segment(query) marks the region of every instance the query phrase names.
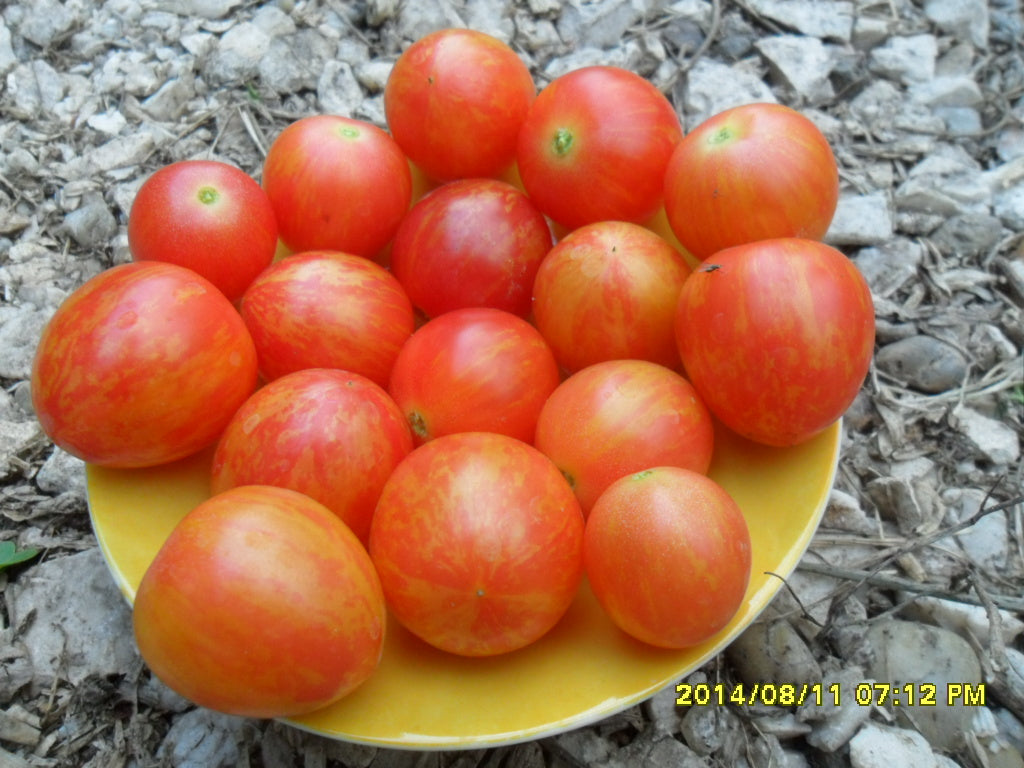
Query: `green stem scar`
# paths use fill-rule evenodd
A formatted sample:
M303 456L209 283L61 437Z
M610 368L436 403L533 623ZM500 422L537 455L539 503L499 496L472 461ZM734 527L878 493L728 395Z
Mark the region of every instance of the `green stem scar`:
M219 193L215 188L208 186L203 186L198 190L197 197L202 204L207 205L215 203L219 198Z
M419 413L414 411L409 413L407 417L412 431L418 436L427 440L430 437L428 428L423 418Z
M733 135L733 131L728 127L722 127L707 138L707 142L712 145L724 143L732 139Z
M554 137L553 146L555 153L559 156L565 156L570 150L574 142L574 136L570 129L563 128L559 128L556 132Z

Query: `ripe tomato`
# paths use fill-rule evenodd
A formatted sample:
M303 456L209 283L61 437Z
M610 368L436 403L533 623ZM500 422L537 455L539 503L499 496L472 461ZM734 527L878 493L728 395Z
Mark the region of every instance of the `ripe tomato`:
M266 194L254 179L238 168L219 161L188 160L174 163L157 170L139 188L129 214L127 225L128 244L134 261L154 260L176 264L196 271L215 285L233 302L239 299L247 286L273 259L278 243L276 218Z
M534 642L554 626L568 608L578 590L582 576L583 517L574 496L555 466L527 443L494 433L463 433L441 437L413 451L396 469L385 486L371 527L369 551L380 576L387 602L396 619L421 639L442 650L466 656L486 656L510 652Z
M517 165L525 189L541 211L569 229L602 220L644 221L655 215L662 202L665 167L683 132L677 115L670 101L648 81L627 69L609 66L587 66L558 77L540 92L528 113L518 138Z
M743 512L724 489L705 475L675 467L655 467L618 479L597 500L587 520L584 545L585 571L596 598L617 626L638 640L664 648L684 648L704 642L726 626L741 606L749 581L751 565L751 540Z
M435 190L415 204L399 226L392 245L390 266L414 304L431 318L454 309L485 306L503 310L525 317L530 311L533 280L541 261L552 246L552 236L546 220L524 193L510 184L490 179L466 179L449 183Z
M267 381L304 368L340 368L366 376L381 386L386 386L398 351L415 328L414 310L403 288L392 274L376 263L362 257L331 251L310 251L280 259L265 270L246 291L239 308L256 346L261 374Z
M874 311L869 286L846 255L820 242L792 237L755 242L719 251L711 261L693 272L681 291L676 324L677 338L686 373L712 412L730 429L755 441L776 446L797 445L838 420L853 401L868 371L874 346Z
M652 362L636 360L612 360L592 365L572 375L558 386L545 403L538 418L534 444L556 464L569 481L586 515L604 489L622 476L658 465L677 466L706 473L712 457L714 438L711 416L692 385L678 373Z
M141 467L166 463L188 455L213 443L234 413L257 385L257 359L253 342L235 308L212 283L191 270L172 264L149 261L119 265L98 274L67 297L43 330L33 363L31 378L32 403L42 428L55 444L87 462L110 467Z
M448 434L470 431L498 432L531 443L539 412L546 399L559 383L558 367L550 348L536 329L521 317L493 308L471 308L451 311L429 321L412 335L400 351L394 366L388 390L409 421L417 444Z
M681 365L674 335L674 322L679 293L690 269L682 255L655 233L637 224L609 221L586 225L570 233L552 248L541 264L534 282L534 322L552 348L559 363L567 371L574 372L594 363L616 359L645 359L677 370Z
M391 136L373 124L336 115L314 115L297 120L282 131L269 147L263 170L263 185L274 209L283 243L293 252L312 250L335 250L368 257L375 257L390 240L411 203L412 181L408 161Z
M383 389L362 376L345 371L325 369L305 369L279 378L254 393L239 409L216 445L211 472L211 488L215 493L240 485L259 484L283 487L304 493L331 509L365 542L376 502L389 473L412 448L412 439L403 414Z
M143 659L164 683L194 703L229 714L262 718L293 716L314 710L341 699L370 677L379 664L385 632L386 610L380 583L366 551L349 529L326 508L298 492L266 486L245 486L216 495L191 510L175 527L142 577L133 610L134 633Z
M664 176L665 209L670 225L681 243L701 261L722 248L763 239L782 237L824 238L835 211L839 192L838 169L828 141L812 121L793 109L779 104L757 103L732 108L713 116L687 134L674 151Z
M399 56L385 85L384 104L387 123L396 140L408 157L438 182L473 177L499 177L514 163L518 131L536 94L536 89L528 68L513 50L503 42L485 33L468 29L452 28L437 31L420 38Z

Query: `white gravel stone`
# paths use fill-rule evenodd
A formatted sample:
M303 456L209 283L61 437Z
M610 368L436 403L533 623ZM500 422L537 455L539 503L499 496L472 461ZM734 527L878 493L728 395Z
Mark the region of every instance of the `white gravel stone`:
M887 195L882 190L865 194L855 193L841 193L833 220L825 237L825 241L833 245L842 246L864 246L881 244L889 240L893 235L894 227L892 212Z
M776 103L777 99L769 87L764 83L759 74L748 65L742 62L730 65L707 59L699 59L688 74L688 87L683 108L687 117L688 129L695 127L708 118L728 108L754 102Z
M850 42L852 35L854 16L854 3L843 0L835 0L829 3L820 3L813 0L748 0L749 7L758 13L808 36L842 42Z
M17 59L12 46L12 38L10 30L1 15L0 18L0 76L5 76L17 63Z
M976 446L986 459L999 466L1013 466L1020 457L1020 440L1015 430L1004 422L986 415L968 406L961 405L955 408L951 415L951 421L956 429Z
M924 4L924 14L942 30L958 38L969 42L978 49L987 49L990 23L989 12L989 4L984 0L926 0Z
M239 746L242 741L242 733L247 724L245 719L227 715L201 708L197 708L176 717L156 755L181 768L208 768L212 766L235 765L239 755Z
M938 46L937 38L929 33L916 35L892 37L884 44L871 51L870 64L873 71L886 77L896 79L906 84L925 82L934 77Z
M834 97L834 91L829 76L835 64L835 51L817 38L800 35L777 35L759 40L754 46L768 61L772 70L782 81L784 85L794 91L801 100L812 104L824 102Z
M925 738L912 730L890 727L874 723L867 723L850 741L850 761L852 768L892 768L892 766L912 766L916 768L937 768L936 758Z

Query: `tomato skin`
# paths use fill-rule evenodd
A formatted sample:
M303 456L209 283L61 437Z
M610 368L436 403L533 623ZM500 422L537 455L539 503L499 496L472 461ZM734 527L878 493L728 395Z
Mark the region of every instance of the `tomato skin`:
M42 332L31 372L32 403L42 428L56 445L87 462L108 467L144 467L174 461L212 444L240 405L258 383L254 343L234 307L214 285L191 270L173 264L151 261L117 265L90 279L65 299Z
M241 406L224 431L215 450L211 472L211 487L214 494L239 485L261 484L288 488L303 493L328 507L364 542L368 535L370 523L379 494L390 472L412 449L412 439L403 414L384 390L367 378L345 371L326 369L307 369L283 376L259 389Z
M686 372L710 410L730 429L752 440L774 446L795 445L808 439L839 419L855 398L870 366L874 343L874 312L870 288L852 262L838 250L814 240L782 238L756 242L719 251L687 280L681 292L676 323L677 340Z
M704 473L710 467L714 438L711 416L692 385L678 373L648 361L632 360L612 360L590 366L572 375L558 386L545 403L538 418L534 445L552 460L569 480L585 514L589 513L598 496L613 482L622 476L658 465L678 466Z
M642 226L626 222L598 222L572 231L552 248L541 264L534 282L533 320L552 348L560 365L569 372L575 372L595 363L615 359L644 359L675 369L682 368L673 332L679 293L690 269L684 258L662 238Z
M378 264L362 257L333 251L310 251L289 256L274 263L255 280L243 296L239 309L256 345L261 375L268 381L304 368L339 368L363 375L385 388L398 351L415 328L414 310L403 288L392 274Z
M411 160L431 178L440 181L479 177L499 177L514 163L518 131L536 94L536 89L530 71L512 48L492 35L470 29L450 28L436 31L417 40L399 56L389 76L384 93L385 117L396 141Z
M677 115L670 101L647 80L624 68L609 66L586 66L557 77L538 94L520 131L517 147L517 164L524 187L541 211L568 229L603 220L622 220L640 223L655 215L662 202L664 173L667 163L683 132Z
M277 218L281 240L293 252L316 250L335 250L367 257L375 257L392 238L411 201L412 179L407 159L390 135L371 123L335 115L313 115L298 120L286 127L270 145L264 164L262 182Z
M311 711L341 699L368 679L380 662L386 626L386 610L380 583L366 551L349 529L325 507L295 491L267 486L243 486L213 496L188 513L174 529L143 576L133 607L133 631L143 658L162 681L194 703L229 714L262 718L294 716Z
M559 383L560 377L555 358L540 333L524 319L505 311L489 308L469 308L451 311L429 321L414 333L400 351L393 369L388 391L410 422L417 445L447 434L472 431L496 432L528 442L532 441L539 413L546 399Z
M664 178L665 207L670 226L682 244L701 261L723 248L763 239L793 237L821 240L825 236L836 209L839 192L838 168L829 143L814 123L797 111L780 104L758 103L731 108L708 119L684 137L671 156Z
M211 281L233 302L239 299L247 286L273 259L277 245L277 225L273 209L263 189L244 171L220 161L188 160L170 164L157 170L139 187L126 223L129 247L134 261L154 260L171 263L192 269Z
M749 582L751 566L751 540L743 512L725 490L707 476L677 467L657 467L618 479L598 498L587 520L584 548L585 569L594 594L616 625L635 638L658 647L683 648L703 642L725 627L740 607Z
M493 307L524 317L530 313L533 281L540 263L552 246L552 236L545 218L522 191L507 183L489 179L466 179L451 182L435 190L415 204L399 226L392 245L390 267L415 305L431 318L455 309L470 307Z
M396 469L384 488L371 528L369 550L393 615L411 632L439 649L466 656L488 656L510 652L536 641L557 623L576 595L582 578L583 518L577 502L561 474L548 459L526 443L495 433L460 433L439 438L414 450Z

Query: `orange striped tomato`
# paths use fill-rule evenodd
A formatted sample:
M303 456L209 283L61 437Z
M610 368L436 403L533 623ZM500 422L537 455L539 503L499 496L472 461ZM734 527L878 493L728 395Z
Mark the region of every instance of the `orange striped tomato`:
M686 373L712 413L734 431L753 440L777 447L801 443L837 421L853 402L868 371L874 348L874 311L870 287L852 262L841 252L817 241L795 238L781 238L742 245L720 251L692 274L681 291L676 323L677 339Z
M506 311L490 308L468 308L448 312L428 322L413 334L400 351L394 366L388 390L409 421L417 444L448 434L467 431L493 431L531 443L540 408L559 382L558 368L550 348L537 330L525 320Z
M344 697L370 677L380 662L386 626L386 610L380 583L366 551L349 529L328 509L298 492L269 486L242 486L214 496L190 511L175 527L145 573L137 591L133 611L134 634L143 659L166 685L196 704L230 714L261 718L292 716L312 711Z
M583 517L575 497L556 467L532 446L504 435L478 432L443 436L418 448L399 464L384 488L371 527L369 551L380 576L387 602L397 620L426 642L445 651L468 656L490 656L520 649L542 637L558 622L576 595L582 576Z
M108 269L86 282L62 303L42 333L33 364L31 390L34 409L46 434L60 447L90 463L114 467L154 466L181 458L214 443L232 415L257 385L257 362L254 344L235 308L218 288L195 272L173 264L151 261L125 264Z

